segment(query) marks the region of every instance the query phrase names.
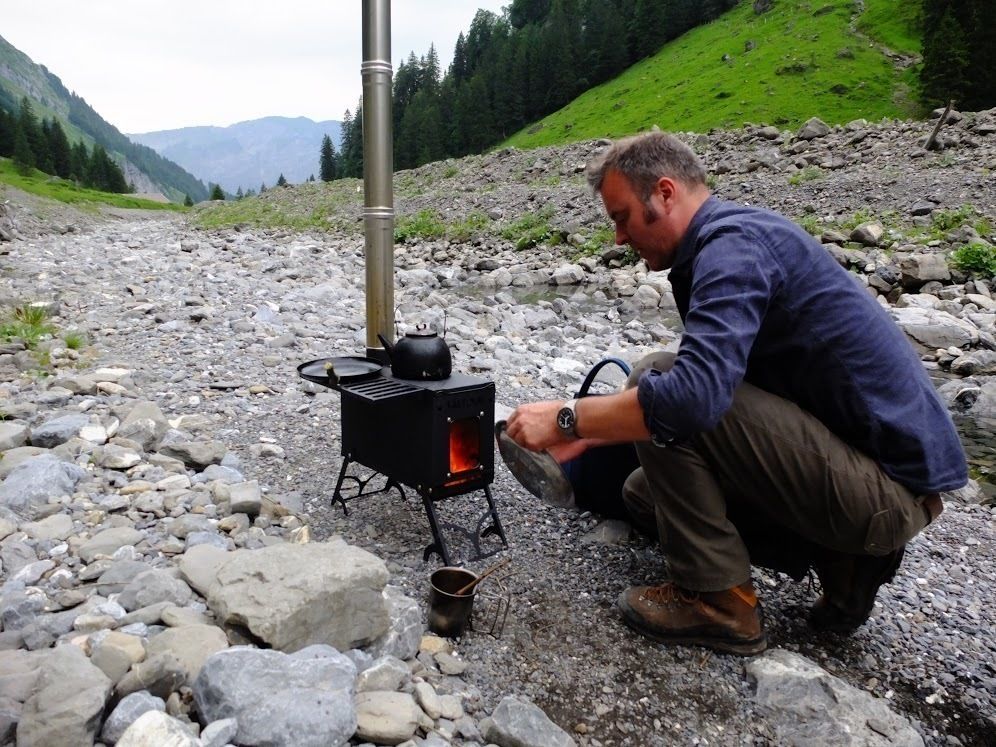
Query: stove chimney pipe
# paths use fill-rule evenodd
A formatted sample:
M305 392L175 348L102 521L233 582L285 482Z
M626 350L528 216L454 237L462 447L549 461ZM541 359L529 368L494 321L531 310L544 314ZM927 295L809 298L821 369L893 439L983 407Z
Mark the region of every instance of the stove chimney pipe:
M363 87L363 109L364 210L366 286L366 343L368 356L387 362L387 353L378 338L378 333L389 340L394 340L394 237L392 98L392 85L390 0L363 0L362 11L363 41L363 60L361 68Z

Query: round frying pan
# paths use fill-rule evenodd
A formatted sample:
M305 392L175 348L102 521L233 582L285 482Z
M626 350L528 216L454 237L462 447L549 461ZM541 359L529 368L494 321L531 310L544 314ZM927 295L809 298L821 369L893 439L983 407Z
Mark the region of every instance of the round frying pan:
M375 359L359 356L341 356L319 359L301 364L297 368L300 377L308 381L333 388L337 388L340 383L352 382L375 377L380 374L384 365Z

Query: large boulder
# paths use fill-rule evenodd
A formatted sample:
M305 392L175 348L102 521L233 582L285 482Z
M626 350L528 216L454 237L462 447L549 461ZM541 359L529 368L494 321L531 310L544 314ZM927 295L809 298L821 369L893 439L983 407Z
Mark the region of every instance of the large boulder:
M491 717L482 724L482 730L486 739L503 747L576 747L576 742L562 729L551 721L540 708L528 700L514 696L506 696L495 709Z
M929 281L949 281L951 276L945 257L940 254L912 254L903 258L900 263L901 281L904 288L919 288Z
M211 655L228 648L228 641L224 632L216 626L203 624L192 624L166 630L150 639L147 648L147 655L151 657L160 654L172 654L181 664L185 671L188 685L191 685L202 668L204 663Z
M158 454L179 460L187 467L199 471L213 464L220 464L227 453L227 449L224 444L216 441L185 441L166 444L159 447Z
M116 744L116 747L201 747L201 742L183 722L158 710L151 710L144 713L129 726Z
M335 747L346 744L355 731L357 724L352 692L357 668L348 658L327 646L304 649L293 654L243 647L234 647L215 654L207 659L193 685L194 701L203 724L234 717L238 725L238 733L233 741L242 745L317 747Z
M362 740L385 745L396 745L412 738L420 722L421 710L412 695L406 693L382 691L360 692L356 697L357 723L357 737Z
M27 444L30 433L26 425L22 423L8 422L0 422L0 451L5 451L10 449L23 447Z
M756 687L756 700L767 714L779 744L828 744L857 747L922 747L923 741L908 720L895 713L886 702L835 677L801 655L781 649L773 649L749 662L746 668Z
M97 667L93 666L82 651L74 645L63 645L52 650L42 660L36 688L24 705L22 715L17 727L17 744L21 747L75 747L94 743L107 700L113 684Z
M31 445L43 448L52 448L64 443L78 434L82 428L89 424L89 416L83 414L75 413L55 417L48 420L34 429L31 434Z
M404 660L414 658L418 653L421 640L425 630L422 618L422 611L417 602L405 595L399 587L387 586L384 591L384 598L387 605L390 622L387 632L371 644L367 649L373 657L389 656Z
M911 307L895 308L889 310L897 324L914 340L931 349L955 347L961 348L979 343L979 331L975 326L944 311Z
M49 499L73 494L76 484L86 475L85 470L76 465L62 461L52 454L43 453L26 460L13 469L0 485L0 507L5 507L25 519L35 519L37 510L45 505Z
M291 652L313 644L328 644L342 651L365 646L388 630L389 617L382 592L389 576L383 561L367 551L349 545L340 538L324 543L274 545L250 552L239 553L220 568L208 594L208 604L222 624L241 626L275 649Z
M165 416L156 404L146 401L142 401L135 404L119 427L118 435L138 443L146 451L153 450L170 427Z

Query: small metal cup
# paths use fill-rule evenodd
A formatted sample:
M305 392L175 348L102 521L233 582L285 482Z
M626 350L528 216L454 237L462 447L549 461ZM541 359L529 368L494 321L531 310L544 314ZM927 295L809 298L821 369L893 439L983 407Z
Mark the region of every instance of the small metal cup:
M453 593L478 578L477 574L464 568L452 567L442 567L431 574L430 579L428 626L432 632L445 637L459 637L470 624L475 594L473 590L467 594L458 596Z

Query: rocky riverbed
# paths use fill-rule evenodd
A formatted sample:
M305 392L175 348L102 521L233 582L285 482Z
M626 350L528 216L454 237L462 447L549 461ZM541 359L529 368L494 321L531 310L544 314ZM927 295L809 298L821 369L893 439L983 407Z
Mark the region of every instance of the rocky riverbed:
M609 745L826 743L996 744L996 615L990 602L996 579L996 510L987 476L993 467L996 398L996 283L948 263L952 250L996 243L996 110L958 117L942 130L943 151L922 150L930 123L863 123L786 132L764 127L686 136L707 162L718 196L777 208L807 226L907 332L963 429L977 481L948 499L943 518L912 542L899 577L881 592L873 618L851 638L814 634L804 621L817 589L757 570L772 652L749 661L653 644L627 631L614 611L614 599L626 585L659 580L667 571L659 551L620 523L537 504L499 464L493 489L510 547L486 539L492 558L467 562L475 571L508 556L511 571L481 590L473 632L452 643L423 634L429 575L439 562L421 559L430 534L420 500L390 492L351 501L348 515L328 505L340 464L339 397L295 376L299 362L364 349L363 248L355 183L272 190L259 198L261 216L325 211L327 231L266 228L240 213L231 227L202 230L185 217L136 214L94 215L5 194L2 297L11 308L38 303L61 333L28 351L14 341L0 350L0 580L0 744L202 744ZM396 251L398 315L445 321L456 369L494 380L501 405L569 395L591 365L608 354L633 360L680 337L666 273L652 273L598 242L606 223L579 172L600 143L529 152L507 151L427 166L397 175L399 213L437 222L431 231L412 226ZM474 494L438 504L445 521L473 528L484 499Z

